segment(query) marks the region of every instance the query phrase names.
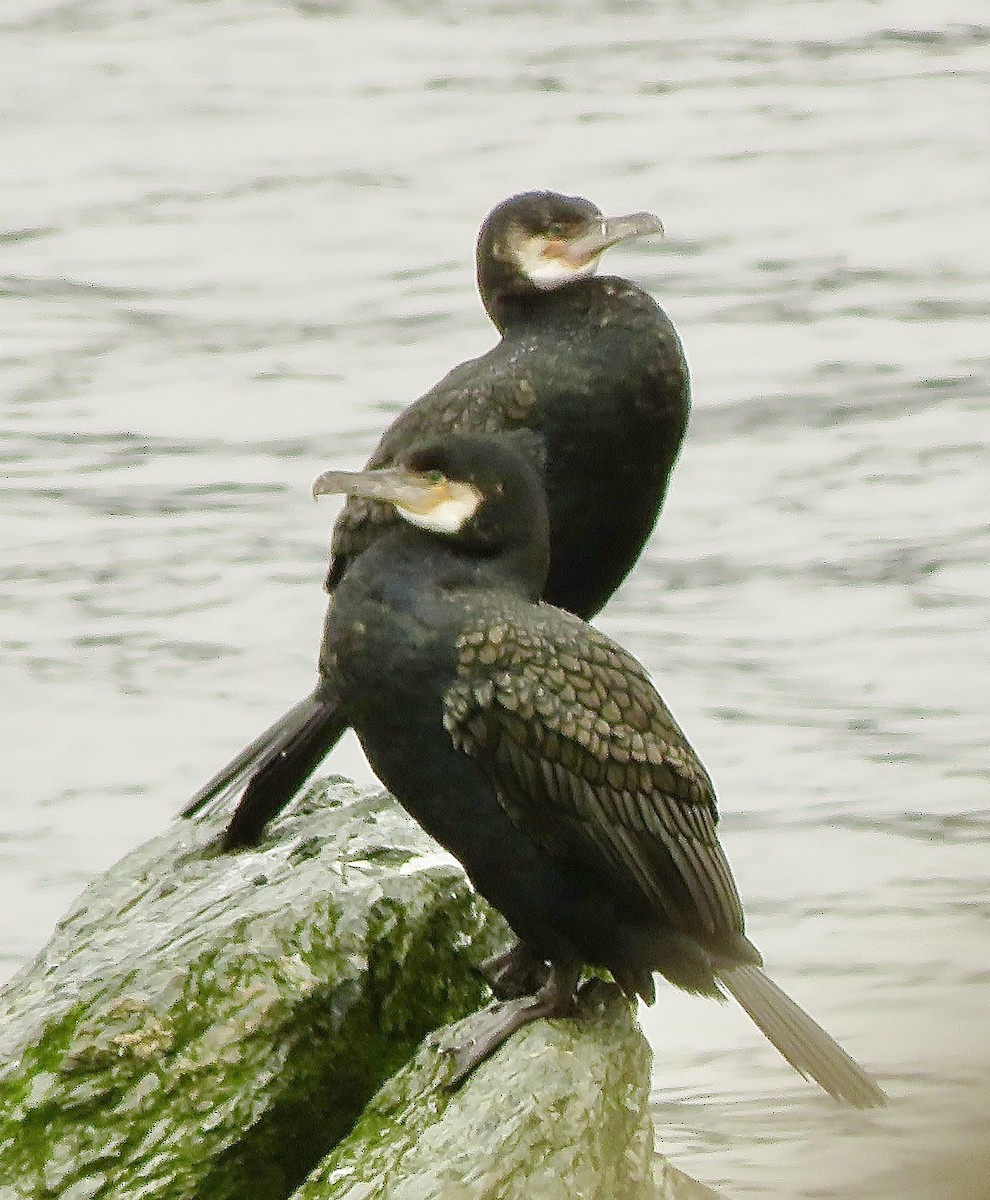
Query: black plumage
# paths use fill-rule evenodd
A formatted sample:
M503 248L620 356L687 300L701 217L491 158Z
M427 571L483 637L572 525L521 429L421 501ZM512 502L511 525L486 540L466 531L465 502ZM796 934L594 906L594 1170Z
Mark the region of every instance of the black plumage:
M607 219L588 200L534 191L502 201L487 217L477 239L477 274L480 298L502 337L488 353L461 364L400 415L382 438L368 465L379 468L395 462L421 439L458 431L484 434L526 428L543 438L550 527L550 564L543 595L549 602L585 618L597 613L633 566L656 521L686 427L689 407L689 377L681 345L672 323L649 295L624 279L593 275L600 253L615 242L663 230L650 213ZM314 692L286 713L210 780L184 808L184 816L247 785L226 833L228 848L256 842L266 824L290 799L340 735L335 679L322 668ZM333 532L327 588L331 596L353 561L397 520L391 506L368 496L349 498Z
M460 1079L528 1020L569 1013L583 966L606 968L626 993L654 1001L654 971L689 991L715 997L729 991L791 1064L836 1097L862 1107L883 1103L883 1093L862 1069L763 973L760 954L746 936L742 906L716 831L717 810L710 778L642 667L612 640L569 613L539 601L548 561L548 523L542 481L513 438L455 436L414 449L400 469L322 475L313 490L389 497L404 520L360 555L339 583L326 626L322 668L336 680L339 720L354 727L378 776L415 818L462 862L478 890L503 913L534 963L549 963L548 978L535 994L495 1005L480 1018L473 1038L458 1049L456 1075Z
M580 243L603 225L602 214L588 201L541 192L512 197L495 208L480 229L477 252L478 287L484 304L502 339L482 357L460 364L395 420L367 463L374 468L391 464L422 439L454 432L491 433L528 427L543 436L546 452L546 486L550 517L551 565L545 590L547 601L586 618L597 614L631 569L654 526L687 425L690 392L687 367L680 341L670 321L649 294L625 280L574 272L550 283L534 284L520 258L525 239ZM395 517L387 504L351 498L334 530L328 587L331 591L351 560ZM659 222L647 213L607 221L603 241L661 231Z

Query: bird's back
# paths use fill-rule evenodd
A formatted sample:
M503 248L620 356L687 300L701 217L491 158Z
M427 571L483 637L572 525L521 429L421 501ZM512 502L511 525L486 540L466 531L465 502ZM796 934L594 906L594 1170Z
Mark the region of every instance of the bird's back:
M488 434L528 427L543 436L546 452L546 477L551 529L551 567L545 597L552 603L586 617L598 611L632 567L655 522L685 430L689 406L688 373L679 339L666 315L645 292L619 279L599 278L577 282L531 309L527 320L509 326L500 342L487 353L457 366L399 416L382 438L368 465L390 466L420 440L456 432ZM350 499L335 526L328 586L332 592L350 561L398 519L389 506L365 499Z

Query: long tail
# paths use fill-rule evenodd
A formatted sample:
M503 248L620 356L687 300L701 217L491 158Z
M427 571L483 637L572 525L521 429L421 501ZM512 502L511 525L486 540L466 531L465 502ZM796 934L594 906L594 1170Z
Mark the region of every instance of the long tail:
M220 801L244 787L244 792L221 840L222 848L226 850L255 844L260 838L266 824L284 808L346 730L347 722L341 717L337 703L321 688L289 710L247 746L202 787L180 812L182 817L191 817L212 801Z
M315 696L308 696L286 712L241 751L206 783L199 790L181 810L180 815L185 818L193 816L214 800L221 801L243 787L247 780L262 761L280 748L311 716L315 706Z
M761 1031L791 1065L803 1076L814 1080L834 1098L860 1108L886 1105L887 1098L875 1081L799 1006L756 965L719 969L718 979L744 1009Z

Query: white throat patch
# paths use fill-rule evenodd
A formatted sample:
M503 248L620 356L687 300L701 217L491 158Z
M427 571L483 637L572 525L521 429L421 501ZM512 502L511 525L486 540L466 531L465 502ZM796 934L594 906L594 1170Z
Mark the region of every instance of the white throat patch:
M580 265L575 265L567 256L565 244L540 236L533 236L520 240L515 250L519 268L536 287L549 290L572 280L595 274L598 263L597 254Z
M468 482L444 480L424 504L413 509L397 503L395 507L400 516L414 526L432 532L451 535L459 532L476 513L483 499L482 494Z

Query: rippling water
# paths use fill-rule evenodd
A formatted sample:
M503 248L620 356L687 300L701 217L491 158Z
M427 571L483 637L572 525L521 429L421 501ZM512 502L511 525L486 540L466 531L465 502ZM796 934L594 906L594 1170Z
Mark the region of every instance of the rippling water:
M83 882L163 824L208 774L310 685L324 600L319 587L332 509L311 505L307 485L319 469L361 462L389 417L457 361L492 344L470 270L476 224L494 200L541 185L588 195L609 212L651 207L663 216L670 240L612 251L608 266L649 286L679 326L694 373L695 419L657 537L600 623L644 659L717 779L725 836L757 940L776 976L886 1082L894 1105L869 1118L840 1111L789 1072L737 1011L666 992L644 1018L654 1046L659 1141L679 1165L735 1196L944 1195L959 1145L987 1144L990 997L987 817L990 591L988 513L990 25L984 0L738 0L654 3L272 3L7 0L0 22L5 67L0 78L0 288L4 555L0 570L2 736L0 974L30 959ZM335 755L332 768L369 779L353 741Z

